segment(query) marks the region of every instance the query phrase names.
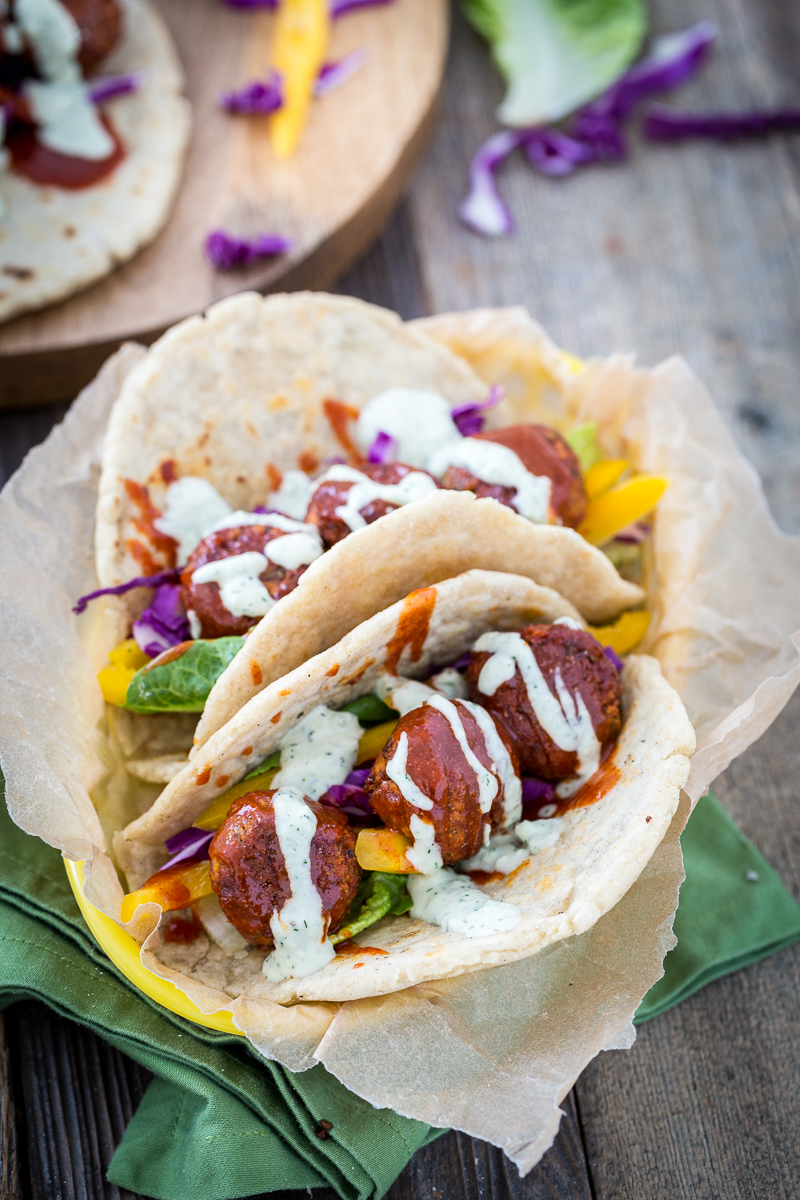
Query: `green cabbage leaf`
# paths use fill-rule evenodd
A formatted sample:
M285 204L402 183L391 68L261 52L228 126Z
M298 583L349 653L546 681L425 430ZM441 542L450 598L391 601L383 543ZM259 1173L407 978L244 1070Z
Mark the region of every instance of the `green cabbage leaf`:
M410 910L412 902L407 889L407 875L378 872L366 872L359 885L354 901L345 917L343 925L330 939L333 944L349 940L387 915L400 915Z
M202 712L207 698L214 684L245 642L243 637L231 636L208 640L196 640L180 655L160 665L144 667L134 675L128 687L124 707L137 713L178 712Z

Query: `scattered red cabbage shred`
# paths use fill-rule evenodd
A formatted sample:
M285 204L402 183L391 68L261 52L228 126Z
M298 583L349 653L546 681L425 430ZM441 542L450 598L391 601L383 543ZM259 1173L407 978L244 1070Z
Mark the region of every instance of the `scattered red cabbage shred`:
M208 847L214 835L214 831L207 831L192 827L175 835L166 841L166 846L171 857L158 871L162 871L184 862L200 861L209 857Z
M704 138L722 140L753 137L761 137L773 132L800 131L800 109L790 109L765 112L754 111L742 113L693 113L654 103L645 112L643 127L645 135L652 140L673 141L694 138Z
M229 270L238 267L250 265L262 258L284 254L290 251L293 244L291 240L278 235L264 234L251 238L239 238L219 229L209 233L205 243L205 253L210 262L219 270Z
M338 61L324 63L320 69L313 88L313 93L316 98L322 98L348 81L367 61L369 56L366 50L362 48L356 48Z
M137 587L149 587L156 588L163 584L176 582L180 573L174 569L169 569L152 576L135 577L123 584L98 589L79 598L72 611L76 614L82 613L90 601L104 595L121 595Z
M453 408L451 414L453 420L462 436L471 437L482 431L485 419L483 415L484 410L494 407L502 398L505 390L499 385L492 385L488 397L483 401L466 403Z
M91 80L88 89L88 94L91 101L96 105L100 105L112 99L137 92L141 87L147 72L143 71L135 71L124 74Z
M394 459L396 452L396 441L394 437L383 431L379 431L369 448L367 454L367 461L374 464L390 462Z
M190 631L181 596L181 588L179 584L165 583L157 587L150 604L133 624L133 636L140 649L152 658L156 657L171 647L189 639Z
M283 94L282 79L279 72L273 71L266 81L255 80L240 89L223 93L219 98L220 107L230 112L245 115L266 115L279 109L283 103Z

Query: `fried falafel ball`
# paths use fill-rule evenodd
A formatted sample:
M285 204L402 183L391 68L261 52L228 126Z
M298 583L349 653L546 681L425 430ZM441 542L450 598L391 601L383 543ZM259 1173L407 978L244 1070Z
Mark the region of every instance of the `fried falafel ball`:
M253 551L269 556L265 548L270 541L285 536L286 531L268 526L248 525L218 530L202 539L190 556L181 574L181 592L185 610L194 612L200 623L202 638L213 638L243 634L260 621L261 616L234 616L222 603L219 583L193 583L194 570L210 562ZM290 570L268 560L266 569L259 577L273 600L277 601L295 588L306 566Z
M517 631L522 640L529 646L551 693L557 697L555 678L558 671L564 685L573 697L581 694L602 750L615 740L620 732L622 687L618 670L605 654L601 645L587 632L561 624L527 626ZM562 750L545 731L536 716L518 665L512 677L500 684L491 696L480 690L480 676L485 663L491 656L490 652L473 650L466 677L471 697L487 709L506 730L517 753L522 772L553 782L573 777L579 769L577 752Z
M520 424L476 434L478 440L491 441L505 446L514 452L528 471L537 476L547 476L551 481L550 511L552 521L574 528L578 526L585 515L587 500L579 463L571 447L557 431L545 425L533 424ZM473 491L478 497L491 497L510 507L516 492L515 488L483 482L464 467L450 466L442 479L442 486L449 489Z
M234 801L228 815L209 845L211 883L225 916L249 943L271 949L275 945L269 923L274 911L280 911L291 896L291 887L277 833L272 799L275 789L248 793ZM328 917L328 933L333 932L353 901L361 876L355 853L356 832L351 828L345 814L304 797L318 824L311 843L311 876L322 902L323 916Z
M71 14L79 28L81 39L79 54L79 62L85 74L89 74L117 45L121 37L123 26L123 12L117 0L62 0L63 5Z
M350 534L352 530L346 522L336 515L336 509L346 503L347 495L356 483L342 480L329 480L320 484L313 493L305 519L308 523L317 525L325 547L329 548ZM418 472L418 469L399 462L377 463L358 463L357 470L374 482L383 485L392 485L400 483L402 479L412 472ZM359 511L366 524L370 524L400 506L384 499L375 499L362 507Z
M412 816L434 826L436 842L444 865L456 863L473 856L486 842L487 832L502 822L504 807L504 788L502 778L492 768L493 762L479 724L465 704L455 701L468 746L496 782L497 788L488 811L481 811L479 784L475 769L469 763L448 719L438 708L428 705L411 710L399 720L389 740L375 761L365 785L373 809L388 827L415 840ZM401 739L405 739L405 771L415 786L434 803L429 810L418 806L404 796L398 784L388 775L387 767L395 774L404 754ZM498 726L498 732L509 753L513 769L517 773L517 759L507 734Z

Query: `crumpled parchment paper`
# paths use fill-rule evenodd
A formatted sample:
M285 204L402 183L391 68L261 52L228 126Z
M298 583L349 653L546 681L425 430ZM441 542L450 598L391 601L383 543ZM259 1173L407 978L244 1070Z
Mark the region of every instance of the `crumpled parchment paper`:
M371 1102L440 1126L453 1126L501 1146L525 1173L552 1143L560 1117L559 1103L585 1065L602 1049L628 1047L635 1038L631 1019L643 995L662 973L662 957L674 943L671 927L683 870L678 839L692 804L724 768L768 727L800 681L800 540L781 534L770 517L757 477L738 450L703 386L678 357L645 371L624 354L590 362L583 370L558 350L522 308L444 315L418 324L465 355L488 382L504 384L506 397L490 417L492 426L538 418L563 428L596 419L605 452L672 480L657 510L648 566L648 596L653 618L643 650L655 654L683 699L699 737L685 796L665 839L625 898L588 932L519 962L369 1000L285 1008L184 979L158 961L159 932L146 937L142 961L159 974L177 981L205 1013L228 1008L257 1051L298 1071L320 1061L348 1087ZM113 356L43 445L33 450L0 497L0 545L5 644L0 680L0 753L11 814L20 826L85 863L87 896L101 909L118 917L123 890L107 852L107 837L155 796L120 775L96 678L103 617L70 613L76 597L96 586L93 562L94 508L104 425L121 382L145 351L129 345Z

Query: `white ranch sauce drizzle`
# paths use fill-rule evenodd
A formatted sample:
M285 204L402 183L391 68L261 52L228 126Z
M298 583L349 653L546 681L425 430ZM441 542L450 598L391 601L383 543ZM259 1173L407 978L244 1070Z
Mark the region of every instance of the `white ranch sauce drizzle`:
M334 465L317 481L317 487L325 482L353 482L352 486L346 495L344 503L335 509L335 515L347 524L352 532L365 527L367 523L360 511L363 507L379 499L395 505L402 506L424 497L436 489L436 484L427 474L413 470L397 484L379 484L356 469L345 465Z
M491 656L483 666L478 681L478 689L483 695L493 696L501 684L511 679L518 667L523 678L532 710L544 730L560 749L577 753L578 769L576 778L556 785L556 793L562 797L572 795L599 767L600 746L589 714L581 693L574 698L564 684L559 670L555 671L554 680L557 696L551 692L530 647L518 633L487 632L476 641L473 650L489 652Z
M406 858L422 875L430 875L435 871L441 868L443 863L441 851L436 841L436 833L433 823L425 820L416 814L412 814L409 824L413 842L413 846L405 852Z
M448 931L460 933L468 937L486 936L508 931L518 924L522 914L515 905L491 899L466 877L444 867L431 875L409 875L408 887L412 902L411 915L439 926Z
M428 706L437 709L446 719L469 765L475 774L479 790L479 805L482 813L488 813L499 790L498 781L494 774L481 763L468 743L466 733L458 709L454 703L439 695L434 695L426 701ZM477 706L462 701L474 716Z
M360 737L363 732L356 716L352 713L334 711L321 704L313 708L309 714L285 736L281 744L281 766L273 781L273 786L298 788L315 801L332 785L342 783L355 765Z
M289 977L304 978L318 971L334 958L335 951L326 934L321 898L311 876L311 843L317 827L317 818L306 802L302 793L293 787L281 786L272 798L276 833L283 857L291 889L291 896L279 912L273 912L270 923L276 949L264 961L263 974L269 982L276 983Z
M166 492L166 505L164 514L153 522L159 531L175 539L179 547L178 559L183 564L200 541L220 522L231 514L232 509L210 482L200 477L185 476L170 484Z
M234 528L252 525L276 528L289 532L302 532L320 538L316 526L305 523L287 516L279 512L265 514L240 510L236 510L215 523L206 533L214 532L226 528Z
M418 681L392 675L382 674L378 679L375 686L377 694L381 699L402 716L416 708L421 707L434 693L433 689Z
M452 418L450 406L444 397L435 392L411 388L395 387L380 393L372 398L361 410L355 429L355 441L365 454L379 432L385 432L395 440L395 459L411 466L425 468L434 451L447 443L461 440L461 435Z
M469 699L469 690L465 678L456 668L445 668L431 677L430 682L431 686L447 698L452 700L459 699Z
M502 780L504 792L503 807L503 817L500 823L500 828L505 829L519 821L522 810L522 782L515 772L507 749L490 714L479 705L469 702L465 702L481 729L488 752L492 760L493 768Z
M534 854L541 850L554 844L558 841L563 829L565 818L560 816L545 820L527 821L519 822L514 829L514 834L517 839L525 844L530 854Z
M81 39L79 28L71 14L59 0L17 0L15 11L16 22L32 46L33 54L42 79L26 81L22 89L39 127L37 136L40 143L59 153L95 161L105 159L113 153L115 143L101 121L88 95L78 61Z
M497 872L506 875L511 873L529 857L529 850L521 845L513 833L503 833L491 837L487 845L477 852L473 857L458 864L458 870L462 872L481 871L489 873Z
M547 523L552 484L548 476L537 476L528 471L514 451L502 444L471 438L462 438L455 442L445 445L430 458L429 469L433 475L442 476L449 465L464 467L480 480L492 484L516 488L516 493L510 504L523 516L535 523Z
M215 582L219 584L221 604L235 617L261 617L276 604L259 577L267 568L267 558L256 550L243 553L212 561L196 569L192 575L192 584L199 584Z
M278 538L273 539L265 546L264 551L270 561L287 570L295 570L302 566L308 565L320 556L323 552L320 538L304 532L286 533Z
M406 732L401 732L393 757L387 762L385 768L387 777L394 782L407 802L423 810L430 811L433 807L433 801L423 793L416 783L412 780L407 770L408 738Z
M284 473L280 488L268 496L268 505L291 518L302 520L305 516L314 490L318 487L318 482L312 482L302 470L291 469Z

